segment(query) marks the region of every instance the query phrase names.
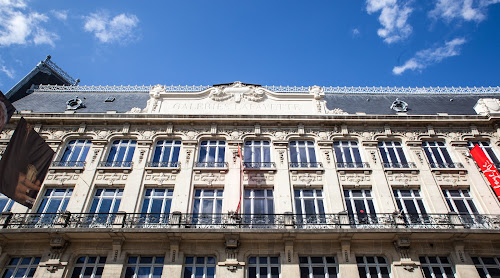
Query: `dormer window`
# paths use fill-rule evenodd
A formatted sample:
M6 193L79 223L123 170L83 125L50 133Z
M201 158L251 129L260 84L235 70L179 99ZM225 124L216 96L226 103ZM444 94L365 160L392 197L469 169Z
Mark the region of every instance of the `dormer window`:
M68 99L67 104L66 102L67 106L66 110L76 110L81 108L85 108L86 107L81 99L77 97L74 98L69 100Z

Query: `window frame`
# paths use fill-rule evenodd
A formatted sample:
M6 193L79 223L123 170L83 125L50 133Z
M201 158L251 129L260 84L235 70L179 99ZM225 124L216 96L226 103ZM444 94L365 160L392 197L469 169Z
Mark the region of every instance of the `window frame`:
M184 256L184 261L183 266L182 277L186 277L186 268L190 266L192 270L196 270L196 268L202 266L203 268L203 277L209 278L212 277L216 277L217 263L217 257L215 256L208 255L206 256ZM214 269L213 270L213 276L208 276L208 271L209 267ZM190 277L190 278L194 278L196 274L196 271L192 271ZM204 258L204 260L203 264L198 263L198 258ZM193 262L193 263L188 264L187 261L188 258L192 258ZM209 262L209 259L213 259L214 263L213 264Z
M143 194L143 198L141 208L141 222L145 222L145 224L160 224L169 222L170 211L172 206L174 188L145 188ZM161 200L161 207L160 212L152 212L153 204L155 200ZM162 197L154 194L161 190L164 190ZM147 200L147 206L146 211L144 211L146 203ZM149 190L149 196L147 195Z
M80 271L78 275L78 278L83 278L83 274L84 275L87 268L92 267L92 272L91 277L93 278L98 277L102 277L102 271L100 275L95 273L102 267L102 270L103 270L107 260L107 256L106 255L100 256L102 255L79 255L75 260L73 265L72 267L71 278L76 275L75 270L76 268L81 267ZM91 257L96 257L95 262L93 263L89 263L89 258L93 258ZM79 258L84 258L84 262L82 263L78 263ZM101 259L104 259L104 262L101 262Z
M257 255L253 256L249 256L247 261L248 261L246 274L248 278L252 278L251 274L250 273L252 268L255 268L255 277L259 278L262 277L271 278L273 274L272 273L272 268L278 268L278 277L281 277L281 259L279 255L275 256L269 255L265 255L259 256L261 255ZM260 272L263 267L265 267L267 272L267 276L261 276ZM266 258L267 263L261 263L261 258ZM274 259L277 258L278 263L272 263L272 259ZM251 263L251 258L255 258L255 263Z
M302 274L302 269L307 267L308 273L307 278L312 278L316 277L314 272L314 268L323 267L324 277L326 278L339 277L339 264L335 255L329 256L299 256L299 265L300 277L303 278L305 277ZM312 263L313 258L322 258L322 263ZM334 267L336 271L335 276L331 276L329 269ZM327 258L333 258L334 262L333 263L329 263ZM301 262L305 258L308 262Z
M182 141L179 139L162 139L156 141L153 148L151 160L148 164L148 167L179 167L179 157L182 145ZM165 155L168 148L168 157L165 161ZM160 152L158 158L157 156L157 152Z
M440 277L443 277L443 274L445 274L447 278L455 278L456 271L454 270L454 266L451 262L450 258L446 256L419 256L419 260L421 265L422 272L422 276L425 278L432 277L430 278L437 277L434 271L437 268L439 268L441 273L440 272ZM449 267L452 272L450 277L448 273L446 273L445 267ZM437 262L436 263L430 262L430 258L435 258ZM425 268L429 271L430 276L426 276ZM443 264L442 260L445 257L448 262ZM425 262L422 261L422 259L425 259Z
M364 160L363 156L361 151L359 142L356 140L338 140L333 142L333 151L335 155L336 164L337 168L368 168L369 166Z
M471 256L471 258L475 267L478 272L479 276L482 278L491 277L490 272L489 274L489 269L497 269L499 273L500 271L500 257L490 256ZM495 263L496 264L488 264L484 263L484 258L492 259Z
M72 139L67 142L64 148L61 153L57 166L72 166L83 167L91 147L92 143L91 139L85 139ZM78 155L76 159L72 159L74 155L75 149L80 148L78 151ZM65 156L69 150L69 153L65 159Z
M393 192L394 198L396 202L397 207L400 213L404 218L406 223L413 225L416 224L423 224L429 221L429 217L424 200L421 194L421 189L409 189L393 188ZM415 208L416 213L409 213L406 201L411 201ZM403 196L403 191L409 191L411 196Z
M134 154L137 147L137 140L132 138L128 139L118 139L114 140L110 143L107 155L105 160L103 163L105 167L132 167ZM120 153L123 148L125 149L121 160L116 160L121 156ZM116 150L113 149L116 148Z
M456 168L460 168L460 163L455 163L448 149L446 142L442 141L422 141L421 147L426 155L428 162L430 167L434 169L439 168ZM431 145L432 142L435 145Z
M260 139L252 139L250 140L245 140L243 144L243 164L245 168L269 168L273 167L272 159L271 144L270 140ZM256 154L260 154L257 156Z
M11 199L5 195L1 193L0 194L0 204L4 203L5 201L5 205L1 206L3 208L0 210L0 214L2 212L10 212L15 201Z
M344 189L343 192L347 211L348 211L349 220L352 225L377 224L378 223L376 202L374 200L371 189ZM356 201L361 201L365 209L358 208ZM360 191L362 196L354 196L354 191ZM363 212L364 209L367 212Z
M485 140L468 140L467 142L467 146L470 151L476 144L477 144L485 154L497 168L500 166L500 161L498 156L489 141Z
M377 272L377 277L384 277L380 275L388 274L387 275L386 277L392 277L391 272L391 268L386 257L385 256L373 255L364 255L362 256L356 256L356 263L357 267L360 278L368 277L373 278L375 277L371 277L370 268L371 267L375 267ZM362 275L359 271L362 267L363 268L366 276L362 276ZM380 269L385 268L387 271L387 273L382 273ZM369 262L368 263L368 258L373 258L373 263ZM379 262L380 258L381 258L386 262ZM359 262L360 257L363 261L364 262Z
M159 268L161 270L160 277L163 275L163 270L165 263L165 256L147 255L128 255L127 257L127 261L124 265L124 272L123 276L124 278L128 278L129 277L134 278L138 277L138 273L140 268L144 268L149 267L150 270L149 277L153 277L153 275L159 275L154 273L154 271ZM141 263L141 258L145 258L143 257L151 257L152 259L151 263ZM128 273L129 268L133 268L133 271L132 276L126 276L130 273ZM136 262L131 264L130 259L135 257L136 258ZM158 263L156 262L158 258L162 258L162 262Z
M290 160L289 164L291 168L317 168L322 167L322 163L318 161L318 157L316 154L316 144L314 140L306 139L298 139L289 141L289 149L288 153L289 153Z
M400 141L392 141L384 140L378 142L377 147L381 156L384 168L412 168L412 164L408 162L403 145Z
M6 278L13 277L17 277L12 275L17 275L17 273L21 267L21 266L25 266L26 270L24 273L23 277L33 277L37 270L41 260L41 256L11 256L8 261L4 267L2 274L2 277L6 277ZM7 272L10 269L14 269L11 275L7 277ZM22 264L23 261L28 258L30 258L30 260L28 264ZM12 261L15 259L19 260L18 261L15 265L12 265ZM29 275L33 268L34 270L32 274L33 275ZM27 272L28 275L26 275Z
M195 162L195 167L216 168L222 168L226 167L225 157L226 155L226 148L227 144L225 139L208 139L206 140L201 140L198 146L199 150L198 151L198 158L196 164ZM213 161L211 161L211 153L213 153ZM211 143L215 142L215 144Z

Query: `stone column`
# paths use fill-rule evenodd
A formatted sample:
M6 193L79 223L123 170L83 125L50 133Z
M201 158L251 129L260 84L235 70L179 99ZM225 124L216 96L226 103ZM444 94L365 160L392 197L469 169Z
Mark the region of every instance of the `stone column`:
M124 269L124 264L126 264L126 259L127 255L126 252L122 252L123 239L115 238L112 242L112 249L108 253L106 263L103 270L102 277L121 277L122 270Z
M318 141L319 151L320 153L317 155L318 159L322 161L324 169L324 175L323 173L324 183L323 189L324 195L324 199L328 200L325 204L325 211L328 213L338 213L346 210L346 209L343 197L343 190L339 182L338 175L335 165L335 161L333 151L333 141L328 141Z
M389 186L384 170L381 157L377 147L378 141L365 141L361 143L363 143L365 154L364 156L370 164L370 168L372 169L372 173L371 173L373 185L372 189L373 195L373 199L376 204L377 213L392 213L397 210L394 200L392 192L392 188Z
M179 251L180 242L180 238L170 238L169 240L170 244L170 248L165 257L166 259L162 274L162 277L166 278L169 277L182 277L183 265L183 261L184 257L183 253Z
M421 192L424 197L425 204L428 209L427 213L431 213L448 214L448 208L444 199L441 188L437 183L432 172L426 156L422 148L422 141L407 141L406 143L408 146L410 151L409 158L412 159L408 161L416 161L417 166L420 171L421 188Z
M230 212L236 212L241 197L240 212L241 213L243 209L243 201L242 197L244 193L244 189L241 180L244 178L241 176L241 161L238 152L238 145L240 145L240 150L244 141L238 140L227 140L227 148L225 154L225 160L228 165L228 169L227 173L219 173L225 176L224 179L225 186L224 187L224 198L222 211L223 213Z
M459 240L454 242L453 241L453 246L454 252L451 252L451 259L455 266L455 270L458 277L479 277L475 266L469 254L464 251L464 242Z
M341 277L359 278L359 274L354 254L350 251L351 245L350 238L341 238L340 241L341 248L341 252L337 253L337 256L339 264L339 273Z
M145 166L151 149L152 141L150 140L138 140L136 149L134 153L133 160L133 165L132 170L128 176L127 180L124 187L123 196L120 205L119 211L130 213L134 213L138 204L142 199L140 195L141 192Z
M171 212L175 212L188 213L190 210L189 206L190 202L190 194L192 191L192 182L193 168L194 162L196 158L196 147L199 141L195 140L182 140L182 146L181 151L179 155L179 162L181 163L181 167L179 173L177 174L174 189L171 210Z
M96 169L99 163L103 158L104 149L107 145L107 140L92 140L92 144L87 155L86 159L86 163L84 169L76 183L71 197L68 203L66 210L73 213L79 213L86 212L86 208L85 206L92 197L93 183L96 173Z
M300 277L300 270L298 260L298 255L294 251L294 238L289 238L284 240L284 252L281 252L280 256L281 258L281 277Z
M275 180L274 187L274 194L275 214L283 214L286 212L293 212L293 189L290 180L289 164L288 151L288 141L273 141L275 154L274 157L276 160L276 168L277 170L274 179Z

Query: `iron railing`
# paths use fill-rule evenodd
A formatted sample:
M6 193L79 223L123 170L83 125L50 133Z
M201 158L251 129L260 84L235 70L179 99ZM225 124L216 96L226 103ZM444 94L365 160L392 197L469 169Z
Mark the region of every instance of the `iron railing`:
M52 167L73 167L80 168L84 167L86 162L84 161L53 161L51 164Z
M370 168L370 167L369 163L363 162L336 162L337 168Z
M195 167L204 168L226 168L228 167L228 163L226 162L195 162Z
M431 168L464 168L463 164L461 163L437 163L431 162L430 165Z
M179 168L181 163L181 162L176 161L174 162L148 162L146 163L146 167L162 167L175 168Z
M399 214L395 213L367 214L350 214L345 212L336 214L315 214L305 215L286 213L288 214L183 214L176 212L167 214L153 213L72 213L68 212L56 213L12 213L8 212L0 214L0 229L8 229L77 228L127 228L131 229L158 228L226 229L230 228L287 229L371 229L375 230L394 229L414 229L418 230L439 229L477 229L500 230L500 215L475 215L450 213L446 214Z
M98 167L111 167L109 168L115 167L119 168L120 167L124 167L128 168L132 167L133 163L132 161L100 161L98 165Z
M322 168L323 166L324 165L320 162L290 162L289 165L290 168Z
M244 169L245 168L257 169L264 168L276 168L276 166L274 162L243 162Z
M416 168L416 164L413 162L408 162L406 163L383 163L383 167L386 168Z

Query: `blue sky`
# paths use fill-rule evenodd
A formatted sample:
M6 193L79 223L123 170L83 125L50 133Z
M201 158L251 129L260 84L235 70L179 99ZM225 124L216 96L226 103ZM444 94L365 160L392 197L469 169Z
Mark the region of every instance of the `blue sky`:
M52 60L72 76L81 79L81 85L207 85L237 81L266 85L323 86L500 86L500 0L361 0L295 1L268 0L239 1L235 0L135 1L0 0L0 90L6 92L48 54L52 55Z

